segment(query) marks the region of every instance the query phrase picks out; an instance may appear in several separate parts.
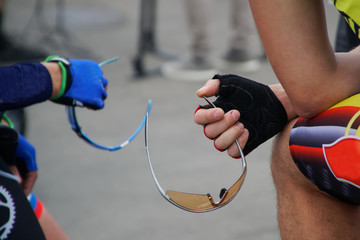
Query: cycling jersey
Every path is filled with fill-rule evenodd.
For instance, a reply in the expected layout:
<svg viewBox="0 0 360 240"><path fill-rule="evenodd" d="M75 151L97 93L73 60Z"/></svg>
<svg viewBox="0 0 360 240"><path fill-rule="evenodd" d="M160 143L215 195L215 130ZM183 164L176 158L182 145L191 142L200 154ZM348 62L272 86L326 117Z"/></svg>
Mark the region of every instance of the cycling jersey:
<svg viewBox="0 0 360 240"><path fill-rule="evenodd" d="M32 239L41 240L45 238L40 225L29 202L15 177L11 173L4 160L0 156L0 239Z"/></svg>
<svg viewBox="0 0 360 240"><path fill-rule="evenodd" d="M359 28L360 24L360 1L358 0L331 0L335 6L344 17L347 22L351 28L358 38L360 38Z"/></svg>

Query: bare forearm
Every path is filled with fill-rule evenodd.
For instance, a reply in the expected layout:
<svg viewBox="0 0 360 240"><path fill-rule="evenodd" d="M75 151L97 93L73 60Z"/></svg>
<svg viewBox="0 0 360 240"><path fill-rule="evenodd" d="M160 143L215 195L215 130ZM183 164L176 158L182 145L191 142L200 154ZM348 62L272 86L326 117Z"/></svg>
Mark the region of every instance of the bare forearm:
<svg viewBox="0 0 360 240"><path fill-rule="evenodd" d="M349 53L342 53L334 54L335 60L335 64L330 63L326 66L319 66L316 61L310 62L308 63L315 65L305 69L303 74L299 74L299 76L285 75L280 80L284 87L290 99L297 114L303 117L312 117L326 110L330 107L344 99L360 92L360 52L356 52Z"/></svg>
<svg viewBox="0 0 360 240"><path fill-rule="evenodd" d="M281 80L282 83L290 99L297 114L303 117L312 117L326 110L330 107L344 99L360 92L360 48L349 53L332 53L335 59L335 65L329 60L327 65L323 64L322 66L313 61L308 63L315 65L303 70L305 72L297 76L286 75ZM291 78L295 79L296 83Z"/></svg>
<svg viewBox="0 0 360 240"><path fill-rule="evenodd" d="M360 76L360 50L357 49L350 53L342 54L335 54L333 49L330 43L327 31L324 8L322 0L304 0L300 1L294 0L274 0L270 1L256 0L250 0L250 2L256 23L268 58L291 103L293 108L297 115L304 117L311 117L317 115L338 102L356 93L360 92L360 82L357 77Z"/></svg>
<svg viewBox="0 0 360 240"><path fill-rule="evenodd" d="M60 66L56 63L52 62L42 62L41 64L45 66L49 73L51 77L53 88L52 94L51 97L54 97L58 95L61 87L62 79L62 74Z"/></svg>
<svg viewBox="0 0 360 240"><path fill-rule="evenodd" d="M48 211L44 205L44 207L43 212L41 217L39 220L39 222L46 237L46 239L51 240L67 240L69 239L53 217Z"/></svg>

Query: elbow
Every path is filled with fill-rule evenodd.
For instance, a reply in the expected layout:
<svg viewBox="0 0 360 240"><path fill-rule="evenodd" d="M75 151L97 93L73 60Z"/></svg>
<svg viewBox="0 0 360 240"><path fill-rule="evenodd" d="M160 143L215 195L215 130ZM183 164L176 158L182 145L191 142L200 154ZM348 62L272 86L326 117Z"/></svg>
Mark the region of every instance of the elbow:
<svg viewBox="0 0 360 240"><path fill-rule="evenodd" d="M297 116L308 119L316 116L320 114L328 109L336 103L339 102L339 97L334 94L333 95L333 91L329 91L326 87L319 87L318 85L308 88L297 88L296 92L292 89L288 92L288 97L292 106L293 110Z"/></svg>
<svg viewBox="0 0 360 240"><path fill-rule="evenodd" d="M308 119L314 117L327 110L330 106L328 106L324 104L319 101L301 101L303 102L298 102L292 105L297 116Z"/></svg>
<svg viewBox="0 0 360 240"><path fill-rule="evenodd" d="M296 108L298 107L294 107L295 112L299 118L300 117L307 119L314 117L319 114L318 112L313 110L314 109L310 109L302 107Z"/></svg>

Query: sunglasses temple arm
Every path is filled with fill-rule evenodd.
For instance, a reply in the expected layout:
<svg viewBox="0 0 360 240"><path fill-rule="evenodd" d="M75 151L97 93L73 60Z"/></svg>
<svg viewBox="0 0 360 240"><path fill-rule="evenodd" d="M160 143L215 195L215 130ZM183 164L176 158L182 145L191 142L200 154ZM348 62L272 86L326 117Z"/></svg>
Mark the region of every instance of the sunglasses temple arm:
<svg viewBox="0 0 360 240"><path fill-rule="evenodd" d="M98 66L101 67L107 64L117 61L119 57L117 56L118 57L111 58L99 63Z"/></svg>
<svg viewBox="0 0 360 240"><path fill-rule="evenodd" d="M235 142L239 150L241 156L242 166L243 164L243 168L244 170L247 166L245 165L247 165L244 153L243 152L238 141L239 140L235 140Z"/></svg>
<svg viewBox="0 0 360 240"><path fill-rule="evenodd" d="M104 146L97 143L88 137L85 133L81 131L81 127L78 123L74 106L66 106L66 111L68 119L74 132L81 138L91 145L97 148L110 151L114 151L122 149L124 147L130 143L138 134L141 131L145 124L147 117L151 110L152 105L152 101L150 100L149 99L145 116L144 116L143 120L135 132L125 141L119 145L117 146Z"/></svg>
<svg viewBox="0 0 360 240"><path fill-rule="evenodd" d="M131 142L139 133L145 125L146 123L146 119L148 118L148 114L150 113L152 105L152 101L150 100L148 100L148 104L145 116L144 116L143 120L140 124L136 131L125 141L119 145L117 146L103 146L99 144L96 143L90 139L83 133L85 136L87 141L92 142L90 143L97 147L99 147L98 148L110 151L114 151L119 150L123 148Z"/></svg>
<svg viewBox="0 0 360 240"><path fill-rule="evenodd" d="M145 127L145 145L147 156L148 161L152 176L155 184L162 197L175 206L186 211L192 212L196 212L189 209L185 208L171 200L159 183L154 172L150 158L150 156L148 144L148 113L147 115Z"/></svg>
<svg viewBox="0 0 360 240"><path fill-rule="evenodd" d="M149 115L147 112L146 116L145 131L145 145L147 157L149 165L153 179L158 190L165 199L170 200L168 196L159 183L154 172L151 161L150 156L148 142L148 123Z"/></svg>

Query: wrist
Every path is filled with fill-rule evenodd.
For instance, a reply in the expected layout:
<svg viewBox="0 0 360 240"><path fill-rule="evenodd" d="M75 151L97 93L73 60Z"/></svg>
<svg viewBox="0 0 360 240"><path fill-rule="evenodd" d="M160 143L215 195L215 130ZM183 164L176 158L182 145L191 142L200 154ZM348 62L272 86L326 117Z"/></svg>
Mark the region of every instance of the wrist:
<svg viewBox="0 0 360 240"><path fill-rule="evenodd" d="M297 115L295 112L288 96L281 84L271 84L273 85L269 85L270 89L272 90L283 106L287 114L288 121L289 121L297 117Z"/></svg>
<svg viewBox="0 0 360 240"><path fill-rule="evenodd" d="M1 117L0 124L0 125L4 125L9 126L9 127L14 129L15 128L13 123L8 116L4 113L3 113Z"/></svg>
<svg viewBox="0 0 360 240"><path fill-rule="evenodd" d="M51 99L59 95L61 89L62 83L62 71L60 67L57 63L49 62L41 62L41 64L45 66L49 73L51 77L53 90L51 95Z"/></svg>
<svg viewBox="0 0 360 240"><path fill-rule="evenodd" d="M50 99L53 100L59 99L61 97L68 91L72 83L72 78L71 74L70 69L71 62L68 60L64 58L56 56L48 56L50 57L46 58L44 63L43 63L48 69L52 78L53 84L53 91L52 95Z"/></svg>

